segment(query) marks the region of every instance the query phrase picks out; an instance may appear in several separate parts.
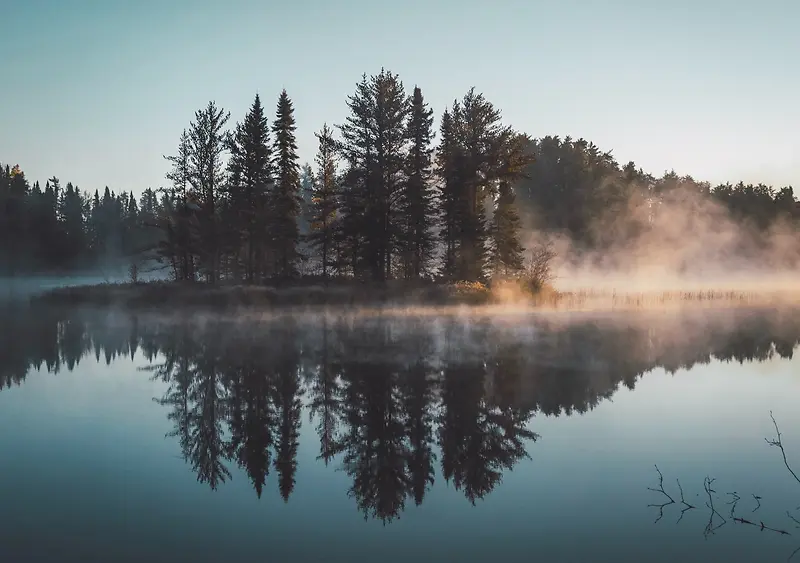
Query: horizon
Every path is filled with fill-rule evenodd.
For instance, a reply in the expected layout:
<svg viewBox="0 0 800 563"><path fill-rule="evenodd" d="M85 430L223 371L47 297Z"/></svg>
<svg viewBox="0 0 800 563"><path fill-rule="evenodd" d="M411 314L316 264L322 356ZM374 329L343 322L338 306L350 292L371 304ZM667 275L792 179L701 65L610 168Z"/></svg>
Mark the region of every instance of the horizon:
<svg viewBox="0 0 800 563"><path fill-rule="evenodd" d="M621 166L630 161L658 177L668 170L712 183L763 183L777 187L797 184L800 161L792 133L800 127L800 111L792 97L800 82L785 71L789 53L800 51L800 40L789 27L800 6L781 0L726 11L726 4L711 0L698 4L680 0L663 13L642 4L633 9L618 0L599 8L578 0L554 6L508 0L501 5L410 2L400 7L375 7L359 0L338 11L312 0L281 7L254 6L240 0L221 5L213 2L160 4L152 0L96 6L85 0L66 5L50 0L32 0L6 9L0 69L5 77L0 117L8 134L0 137L0 161L19 165L31 182L57 177L90 193L104 188L141 194L144 189L167 185L165 155L174 154L180 133L210 99L232 113L230 125L242 119L257 92L272 122L279 93L285 87L295 106L300 161L312 163L316 149L314 134L324 125L340 125L347 112L345 101L362 74L376 74L382 67L399 75L409 93L418 84L439 119L443 110L473 86L502 111L504 122L533 137L553 136L583 138L610 152ZM418 40L413 28L429 30L427 41ZM348 24L359 28L359 35L340 32ZM556 57L543 57L554 43L559 51ZM392 21L391 29L380 28L381 21Z"/></svg>

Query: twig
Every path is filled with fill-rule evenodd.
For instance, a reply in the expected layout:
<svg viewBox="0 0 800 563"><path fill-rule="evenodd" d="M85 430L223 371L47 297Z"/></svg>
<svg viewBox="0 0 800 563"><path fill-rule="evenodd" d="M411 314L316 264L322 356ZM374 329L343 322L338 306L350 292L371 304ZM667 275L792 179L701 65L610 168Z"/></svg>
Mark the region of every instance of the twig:
<svg viewBox="0 0 800 563"><path fill-rule="evenodd" d="M768 530L783 535L791 535L789 532L769 527L764 524L763 521L757 523L747 520L743 518L736 517L732 519L738 523L759 527L761 531Z"/></svg>
<svg viewBox="0 0 800 563"><path fill-rule="evenodd" d="M753 498L756 500L757 504L756 508L752 511L753 513L760 509L761 507L761 503L760 501L762 497L752 494Z"/></svg>
<svg viewBox="0 0 800 563"><path fill-rule="evenodd" d="M727 523L727 520L718 512L714 506L712 494L717 492L711 487L715 480L707 476L704 480L704 490L705 490L709 500L706 505L711 511L708 523L705 528L704 535L706 538L714 533L718 529ZM714 528L713 524L713 520L715 513L723 522Z"/></svg>
<svg viewBox="0 0 800 563"><path fill-rule="evenodd" d="M684 515L688 510L695 509L696 507L686 502L684 496L683 490L681 485L679 479L676 479L677 484L680 492L681 499L681 503L685 508L682 509L679 519L676 523L679 523L682 519Z"/></svg>
<svg viewBox="0 0 800 563"><path fill-rule="evenodd" d="M726 504L732 505L730 514L731 518L735 518L734 515L736 506L741 497L736 493L738 492L734 492L732 493L728 493L728 495L733 497L733 500Z"/></svg>
<svg viewBox="0 0 800 563"><path fill-rule="evenodd" d="M765 437L765 441L771 446L778 447L781 451L784 463L787 469L798 483L800 483L800 478L789 465L784 447L782 443L782 436L777 423L771 410L770 412L770 416L773 422L777 436L777 439L771 440Z"/></svg>
<svg viewBox="0 0 800 563"><path fill-rule="evenodd" d="M787 562L792 560L795 555L799 552L800 552L800 547L797 547L792 553L787 560Z"/></svg>
<svg viewBox="0 0 800 563"><path fill-rule="evenodd" d="M668 501L662 504L649 504L648 507L658 507L660 512L658 517L654 523L657 523L663 516L663 511L664 507L668 506L675 503L674 499L664 490L663 481L663 474L655 464L655 468L659 475L659 488L657 489L652 488L648 487L648 490L660 493L666 497Z"/></svg>
<svg viewBox="0 0 800 563"><path fill-rule="evenodd" d="M788 511L787 510L787 515L796 525L797 523L797 527L800 528L800 520L799 520L795 517Z"/></svg>

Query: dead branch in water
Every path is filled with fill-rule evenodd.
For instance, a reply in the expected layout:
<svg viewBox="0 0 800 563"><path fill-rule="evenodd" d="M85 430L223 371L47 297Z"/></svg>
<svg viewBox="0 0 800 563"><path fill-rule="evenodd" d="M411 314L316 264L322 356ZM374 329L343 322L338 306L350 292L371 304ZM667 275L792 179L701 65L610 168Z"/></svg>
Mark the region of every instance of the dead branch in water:
<svg viewBox="0 0 800 563"><path fill-rule="evenodd" d="M717 479L706 476L703 482L703 487L708 500L704 503L709 510L709 519L704 530L704 537L707 538L729 521L716 509L714 498L717 492L712 486ZM735 491L726 493L732 499L725 504L731 505L730 518L734 523L741 524L757 528L761 531L769 531L779 535L792 536L787 530L766 525L763 521L755 521L734 515L737 506L742 497ZM779 427L773 413L769 412L775 429L776 437L772 439L764 438L769 445L780 449L785 467L796 481L800 484L800 479L789 463ZM659 507L659 517L655 520L656 524L663 516L663 509L672 504L677 504L675 500L664 488L662 472L655 466L659 476L659 487L647 489L659 493L669 500L662 504L652 504L647 506ZM676 480L680 494L680 501L683 507L678 523L682 520L684 513L696 507L685 501L684 492L679 480ZM794 523L796 528L800 528L800 518L793 515L790 511L786 511L787 517ZM760 509L762 497L755 494L751 494L756 503L753 513ZM790 561L800 550L800 546L789 556ZM718 525L714 524L715 516L721 521Z"/></svg>
<svg viewBox="0 0 800 563"><path fill-rule="evenodd" d="M648 487L648 491L649 490L660 493L666 497L668 501L662 504L653 504L647 505L650 507L658 507L660 512L658 518L653 522L656 523L663 517L663 510L665 507L675 503L674 499L665 491L663 483L663 474L655 464L655 468L658 473L659 477L659 488L657 489L652 488Z"/></svg>
<svg viewBox="0 0 800 563"><path fill-rule="evenodd" d="M742 518L736 517L732 519L738 523L759 527L761 531L767 530L783 535L791 535L790 533L784 530L777 529L766 526L763 522L756 523Z"/></svg>
<svg viewBox="0 0 800 563"><path fill-rule="evenodd" d="M684 497L684 493L681 485L679 479L675 479L679 488L681 498L681 502L684 507L681 512L680 516L677 522L678 523L681 521L684 515L688 510L695 509L696 507L686 502Z"/></svg>
<svg viewBox="0 0 800 563"><path fill-rule="evenodd" d="M726 504L732 505L730 515L735 521L735 509L737 505L738 501L742 498L736 493L738 492L731 492L733 493L728 493L728 495L733 497L733 500Z"/></svg>
<svg viewBox="0 0 800 563"><path fill-rule="evenodd" d="M783 458L784 464L795 480L800 484L800 478L791 467L788 461L785 449L782 443L782 436L777 423L771 410L770 414L776 433L776 438L771 440L767 438L764 440L771 446L778 447L780 450Z"/></svg>
<svg viewBox="0 0 800 563"><path fill-rule="evenodd" d="M709 511L709 520L704 529L704 538L714 534L716 530L727 524L728 520L718 511L714 502L714 496L718 492L713 488L716 478L706 477L703 482L703 487L708 499L705 504ZM771 531L783 535L792 535L788 531L766 525L763 521L756 522L740 517L735 516L735 508L742 497L736 492L730 492L726 494L731 496L732 500L726 504L731 505L730 519L736 523L757 527L762 531ZM659 515L654 524L663 519L663 509L673 504L677 504L674 498L664 489L662 472L655 466L659 476L659 488L648 487L648 490L662 494L667 500L661 504L651 504L647 506L659 508ZM680 503L684 507L681 511L680 516L676 523L680 522L686 512L697 507L686 501L683 489L680 481L676 479L680 494ZM787 510L787 515L800 527L800 519L795 518ZM760 496L753 495L760 507ZM721 522L715 525L715 515Z"/></svg>
<svg viewBox="0 0 800 563"><path fill-rule="evenodd" d="M711 487L715 480L707 476L704 480L704 489L709 499L706 505L711 511L708 522L705 529L704 535L706 538L714 533L718 529L727 523L727 521L716 509L714 505L712 493L717 493ZM713 526L713 521L715 513L723 522L717 526Z"/></svg>
<svg viewBox="0 0 800 563"><path fill-rule="evenodd" d="M800 520L799 520L795 517L788 511L787 510L787 515L796 525L797 523L797 527L800 528Z"/></svg>

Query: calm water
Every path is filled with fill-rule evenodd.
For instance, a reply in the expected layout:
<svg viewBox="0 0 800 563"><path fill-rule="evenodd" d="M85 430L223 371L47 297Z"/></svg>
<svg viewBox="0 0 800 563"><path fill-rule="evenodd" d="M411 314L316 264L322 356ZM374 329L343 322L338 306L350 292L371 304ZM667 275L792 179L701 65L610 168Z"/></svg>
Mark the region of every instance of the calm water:
<svg viewBox="0 0 800 563"><path fill-rule="evenodd" d="M785 561L800 544L800 530L788 515L800 518L800 486L784 465L780 450L764 441L775 436L770 410L779 424L788 458L800 472L800 360L792 358L800 339L800 315L790 310L495 317L308 317L231 320L197 315L178 318L70 311L27 314L6 309L0 319L0 561L196 562L283 561L616 561Z"/></svg>

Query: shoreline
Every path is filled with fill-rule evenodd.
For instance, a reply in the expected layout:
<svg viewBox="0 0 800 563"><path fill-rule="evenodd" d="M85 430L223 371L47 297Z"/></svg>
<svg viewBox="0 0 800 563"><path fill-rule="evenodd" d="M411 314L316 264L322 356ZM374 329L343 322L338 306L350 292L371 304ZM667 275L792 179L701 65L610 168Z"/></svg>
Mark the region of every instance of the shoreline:
<svg viewBox="0 0 800 563"><path fill-rule="evenodd" d="M523 290L517 282L503 282L488 286L477 283L417 283L397 280L382 284L337 281L327 286L309 283L280 286L258 285L211 285L200 283L154 282L93 284L48 289L28 296L27 303L39 306L78 306L159 311L189 309L216 311L292 312L336 308L368 314L372 311L382 314L447 314L462 313L466 310L476 313L499 314L520 314L537 311L608 312L620 311L755 307L800 306L800 291L672 291L632 292L584 290L563 292L550 288L534 293Z"/></svg>

